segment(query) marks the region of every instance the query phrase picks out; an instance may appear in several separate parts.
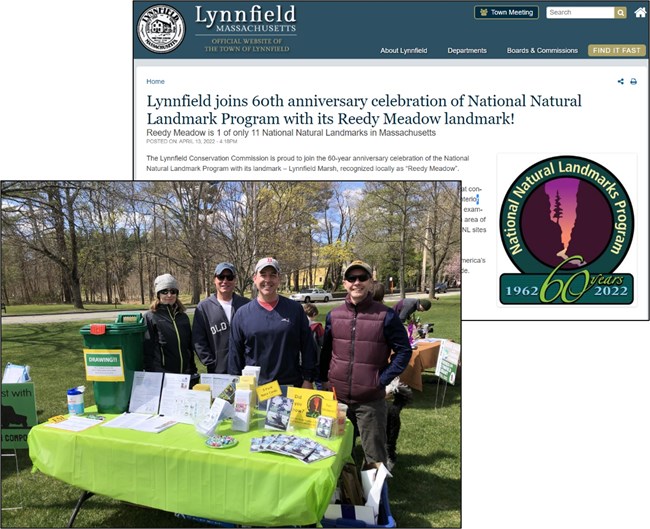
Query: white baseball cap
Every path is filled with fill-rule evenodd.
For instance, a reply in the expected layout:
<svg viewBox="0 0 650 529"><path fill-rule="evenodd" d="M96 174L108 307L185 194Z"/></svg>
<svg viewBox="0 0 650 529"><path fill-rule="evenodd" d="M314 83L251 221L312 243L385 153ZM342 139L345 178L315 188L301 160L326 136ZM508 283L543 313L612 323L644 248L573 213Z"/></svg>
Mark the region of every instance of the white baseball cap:
<svg viewBox="0 0 650 529"><path fill-rule="evenodd" d="M267 257L260 259L257 263L255 267L255 273L259 272L264 268L269 267L273 267L280 274L280 266L277 260L271 257Z"/></svg>

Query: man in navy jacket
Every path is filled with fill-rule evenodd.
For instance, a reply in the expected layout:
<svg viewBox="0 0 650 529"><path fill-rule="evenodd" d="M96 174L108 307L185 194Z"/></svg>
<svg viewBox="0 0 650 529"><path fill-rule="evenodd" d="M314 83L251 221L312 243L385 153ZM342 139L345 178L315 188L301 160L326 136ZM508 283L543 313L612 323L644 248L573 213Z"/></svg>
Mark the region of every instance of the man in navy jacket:
<svg viewBox="0 0 650 529"><path fill-rule="evenodd" d="M259 260L255 268L253 280L258 292L257 297L239 311L233 319L228 362L228 372L233 375L239 375L247 364L261 367L258 383L263 384L276 380L281 385L290 385L313 390L313 383L317 375L317 355L307 316L300 304L277 293L282 278L278 261L270 257Z"/></svg>

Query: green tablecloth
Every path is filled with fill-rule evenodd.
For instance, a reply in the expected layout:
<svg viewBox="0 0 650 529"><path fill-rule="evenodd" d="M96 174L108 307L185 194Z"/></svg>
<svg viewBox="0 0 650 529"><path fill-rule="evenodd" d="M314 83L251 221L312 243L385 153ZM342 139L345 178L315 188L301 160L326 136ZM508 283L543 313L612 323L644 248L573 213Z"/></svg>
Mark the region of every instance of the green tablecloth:
<svg viewBox="0 0 650 529"><path fill-rule="evenodd" d="M220 425L218 433L232 435L240 442L237 446L227 449L213 449L205 445L205 438L199 435L191 425L178 424L158 434L98 426L76 433L46 427L42 424L32 428L28 437L29 453L35 468L44 473L87 491L149 507L243 525L274 526L304 525L318 523L322 518L334 490L343 465L349 458L352 446L352 425L348 422L344 436L328 440L317 437L309 430L296 429L292 434L311 438L337 451L337 455L309 465L292 457L276 454L250 452L250 438L281 432L263 429L263 417L255 417L249 432L232 432L229 421Z"/></svg>

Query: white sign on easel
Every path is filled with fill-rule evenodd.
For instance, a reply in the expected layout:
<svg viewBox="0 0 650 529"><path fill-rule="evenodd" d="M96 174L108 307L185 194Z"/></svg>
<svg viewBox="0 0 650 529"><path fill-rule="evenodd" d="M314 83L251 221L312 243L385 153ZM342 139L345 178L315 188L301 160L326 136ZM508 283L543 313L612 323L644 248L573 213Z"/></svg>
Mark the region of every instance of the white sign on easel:
<svg viewBox="0 0 650 529"><path fill-rule="evenodd" d="M440 347L435 373L439 378L452 385L455 383L459 361L461 348L460 344L447 340L443 340Z"/></svg>

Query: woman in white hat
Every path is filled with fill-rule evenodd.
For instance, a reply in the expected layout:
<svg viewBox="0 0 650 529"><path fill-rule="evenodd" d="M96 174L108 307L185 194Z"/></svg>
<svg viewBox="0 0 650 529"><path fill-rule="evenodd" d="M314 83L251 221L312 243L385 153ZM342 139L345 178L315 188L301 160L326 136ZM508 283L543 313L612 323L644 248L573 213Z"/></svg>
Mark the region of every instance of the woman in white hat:
<svg viewBox="0 0 650 529"><path fill-rule="evenodd" d="M145 320L147 327L144 338L144 371L165 372L192 375L192 386L198 378L194 354L190 321L183 303L178 299L179 291L179 283L171 274L164 274L157 277L154 282L154 289L156 296L145 316Z"/></svg>

